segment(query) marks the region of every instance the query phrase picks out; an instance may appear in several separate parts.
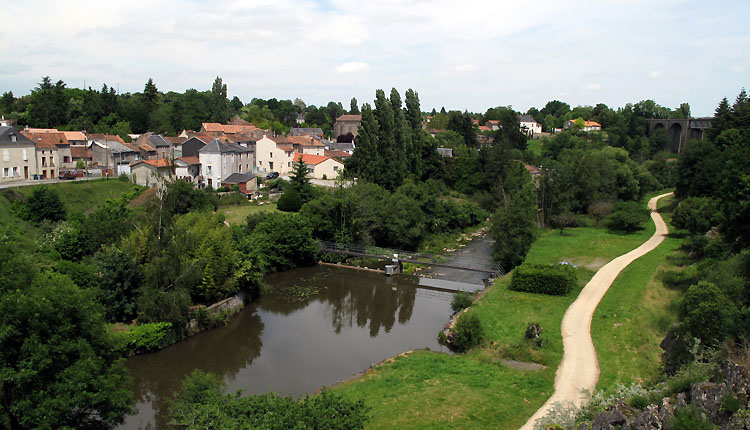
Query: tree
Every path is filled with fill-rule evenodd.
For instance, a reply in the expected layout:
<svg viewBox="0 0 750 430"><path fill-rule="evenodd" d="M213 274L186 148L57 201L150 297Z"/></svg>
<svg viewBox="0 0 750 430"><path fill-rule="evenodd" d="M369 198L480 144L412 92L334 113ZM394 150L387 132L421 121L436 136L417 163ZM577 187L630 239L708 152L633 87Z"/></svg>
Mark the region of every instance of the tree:
<svg viewBox="0 0 750 430"><path fill-rule="evenodd" d="M285 212L298 212L303 205L303 201L299 193L296 189L290 187L284 193L278 200L277 205L278 210Z"/></svg>
<svg viewBox="0 0 750 430"><path fill-rule="evenodd" d="M706 130L707 138L712 141L725 130L731 128L731 124L733 121L731 108L726 97L724 97L716 108L714 116L710 128Z"/></svg>
<svg viewBox="0 0 750 430"><path fill-rule="evenodd" d="M309 201L312 197L313 189L308 176L309 172L309 168L305 163L302 156L300 154L294 164L294 169L290 178L290 188L296 192L301 199L303 203Z"/></svg>
<svg viewBox="0 0 750 430"><path fill-rule="evenodd" d="M637 202L619 202L615 207L614 211L607 221L607 225L611 230L620 231L628 234L643 229L643 224L649 217L650 211Z"/></svg>
<svg viewBox="0 0 750 430"><path fill-rule="evenodd" d="M360 114L360 111L358 107L357 100L357 99L353 97L350 102L350 114L355 115Z"/></svg>
<svg viewBox="0 0 750 430"><path fill-rule="evenodd" d="M680 320L690 335L699 339L706 345L713 346L722 341L730 331L737 315L737 308L715 284L701 280L699 283L688 288L680 303L678 315Z"/></svg>
<svg viewBox="0 0 750 430"><path fill-rule="evenodd" d="M111 322L129 322L136 317L136 302L137 290L141 285L142 277L138 264L113 245L99 251L94 258L94 263L98 272L99 300L105 307L107 320Z"/></svg>
<svg viewBox="0 0 750 430"><path fill-rule="evenodd" d="M565 228L570 228L578 226L578 219L573 213L569 212L562 212L564 213L557 214L550 217L550 226L560 230L560 234L562 235Z"/></svg>
<svg viewBox="0 0 750 430"><path fill-rule="evenodd" d="M458 111L451 111L449 116L447 128L449 130L455 131L463 137L467 146L473 148L477 146L476 132L474 130L472 119L467 113L465 114Z"/></svg>
<svg viewBox="0 0 750 430"><path fill-rule="evenodd" d="M677 165L676 196L682 198L690 196L712 196L718 188L721 178L720 173L724 163L722 153L716 149L715 145L708 141L691 141L680 154Z"/></svg>
<svg viewBox="0 0 750 430"><path fill-rule="evenodd" d="M13 277L0 276L0 325L2 332L0 339L0 418L9 429L56 428L109 429L122 423L124 417L131 409L132 394L128 388L129 378L117 346L105 327L100 305L96 303L91 292L79 289L64 275L38 271L29 255L25 259L26 269L16 266L17 262L4 253L0 258L0 267L9 269L15 266L17 274ZM17 283L20 273L27 278L24 283ZM11 243L2 243L4 249Z"/></svg>
<svg viewBox="0 0 750 430"><path fill-rule="evenodd" d="M240 252L251 259L258 259L264 270L275 271L280 271L314 264L319 250L317 243L313 240L312 228L303 217L297 214L277 213L271 213L262 220L255 228L251 234L241 239L238 247Z"/></svg>
<svg viewBox="0 0 750 430"><path fill-rule="evenodd" d="M721 220L721 212L717 201L711 198L705 197L688 197L682 201L674 210L672 219L672 223L675 228L688 230L692 234L704 234L710 230L713 226L718 226Z"/></svg>
<svg viewBox="0 0 750 430"><path fill-rule="evenodd" d="M503 266L507 271L521 263L524 259L536 237L537 227L535 220L536 208L536 194L532 184L526 184L520 192L511 198L509 203L501 207L493 216L491 222L490 236L495 240L493 247L493 258Z"/></svg>
<svg viewBox="0 0 750 430"><path fill-rule="evenodd" d="M31 195L27 199L25 204L27 212L27 219L37 223L46 220L53 222L64 220L66 217L66 210L56 191L49 187L45 186L35 188Z"/></svg>
<svg viewBox="0 0 750 430"><path fill-rule="evenodd" d="M227 96L227 85L223 83L221 78L217 76L212 86L211 95L212 104L211 111L211 122L225 123L229 118L229 106Z"/></svg>

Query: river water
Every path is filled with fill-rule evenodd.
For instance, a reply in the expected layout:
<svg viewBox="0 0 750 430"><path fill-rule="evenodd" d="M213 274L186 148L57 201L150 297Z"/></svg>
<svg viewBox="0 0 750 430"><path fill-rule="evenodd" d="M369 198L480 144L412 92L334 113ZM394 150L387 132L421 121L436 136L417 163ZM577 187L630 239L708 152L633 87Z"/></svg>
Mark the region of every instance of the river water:
<svg viewBox="0 0 750 430"><path fill-rule="evenodd" d="M195 369L209 371L221 376L231 392L242 389L246 395L272 391L294 395L303 395L345 379L385 359L408 350L427 347L433 350L448 351L437 343L437 333L449 320L452 294L419 285L419 278L408 276L387 277L383 274L339 268L318 266L269 275L263 281L272 287L272 292L249 304L225 326L201 333L155 353L129 358L127 365L132 375L137 414L127 417L122 429L165 429L168 400L178 388L183 377Z"/></svg>

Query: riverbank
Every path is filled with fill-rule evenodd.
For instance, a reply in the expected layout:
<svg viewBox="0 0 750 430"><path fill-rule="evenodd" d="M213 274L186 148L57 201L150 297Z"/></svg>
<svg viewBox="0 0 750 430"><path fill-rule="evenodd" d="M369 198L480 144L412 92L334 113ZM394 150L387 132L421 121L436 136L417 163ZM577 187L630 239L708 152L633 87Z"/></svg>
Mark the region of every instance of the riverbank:
<svg viewBox="0 0 750 430"><path fill-rule="evenodd" d="M367 428L457 428L486 427L519 428L543 404L553 391L555 374L562 356L562 339L560 325L564 312L593 274L608 261L637 247L653 234L655 227L651 223L646 229L632 235L611 234L603 228L578 228L566 230L562 235L557 231L547 230L532 247L525 261L546 264L565 261L578 266L578 288L565 297L545 296L514 292L508 289L509 276L498 279L483 298L468 311L479 314L488 341L486 345L463 355L447 356L426 351L417 351L404 357L399 357L335 389L345 395L362 399L373 408L371 421ZM525 328L531 321L542 325L542 348L536 348L524 341ZM526 370L504 365L503 360L538 363L548 367L538 370Z"/></svg>

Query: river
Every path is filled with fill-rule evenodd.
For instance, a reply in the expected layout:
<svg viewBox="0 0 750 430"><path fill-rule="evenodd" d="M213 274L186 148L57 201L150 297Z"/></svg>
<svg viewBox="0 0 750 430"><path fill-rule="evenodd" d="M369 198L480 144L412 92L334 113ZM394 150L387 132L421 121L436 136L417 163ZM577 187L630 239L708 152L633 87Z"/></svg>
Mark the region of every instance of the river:
<svg viewBox="0 0 750 430"><path fill-rule="evenodd" d="M121 429L166 429L168 401L179 387L184 376L198 368L221 376L230 392L242 389L245 394L256 394L270 391L297 396L312 393L350 377L385 359L409 350L423 348L449 352L436 341L439 330L450 320L452 294L435 288L458 289L472 291L481 289L484 274L454 269L438 268L425 271L422 277L398 275L389 278L383 274L336 267L316 266L267 275L264 279L271 292L250 303L225 326L198 334L158 352L131 357L126 364L133 378L136 414L128 417ZM451 254L450 261L457 263L464 259L490 259L491 240L479 237Z"/></svg>
<svg viewBox="0 0 750 430"><path fill-rule="evenodd" d="M155 353L133 356L126 362L133 378L137 414L128 417L122 429L166 428L167 401L178 388L183 377L195 369L209 371L221 376L230 392L241 389L247 394L263 393L271 390L282 394L303 395L345 379L383 360L408 350L425 347L440 351L447 350L437 343L437 333L449 319L452 294L419 287L417 277L397 276L389 278L382 274L339 268L317 266L268 275L264 280L274 290L248 305L225 326L201 333Z"/></svg>

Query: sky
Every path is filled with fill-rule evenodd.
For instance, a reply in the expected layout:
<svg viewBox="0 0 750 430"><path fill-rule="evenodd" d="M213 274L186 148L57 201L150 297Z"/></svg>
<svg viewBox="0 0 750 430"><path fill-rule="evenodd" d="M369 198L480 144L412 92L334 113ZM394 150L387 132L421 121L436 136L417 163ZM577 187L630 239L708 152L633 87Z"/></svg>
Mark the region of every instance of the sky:
<svg viewBox="0 0 750 430"><path fill-rule="evenodd" d="M209 90L217 75L227 84L229 97L238 96L245 104L253 98L301 99L308 104L320 105L339 100L348 109L350 98L372 103L376 89L417 90L423 111L442 108L482 112L491 107L509 105L522 112L533 106L540 108L554 98L574 106L604 103L613 108L649 98L672 109L688 101L694 116L711 116L723 96L732 101L750 81L750 1L613 0L585 1L355 0L141 0L1 1L0 8L5 19L0 27L0 92L11 91L17 96L31 93L45 75L73 87L101 89L103 82L124 92L140 92L150 77L161 91Z"/></svg>

